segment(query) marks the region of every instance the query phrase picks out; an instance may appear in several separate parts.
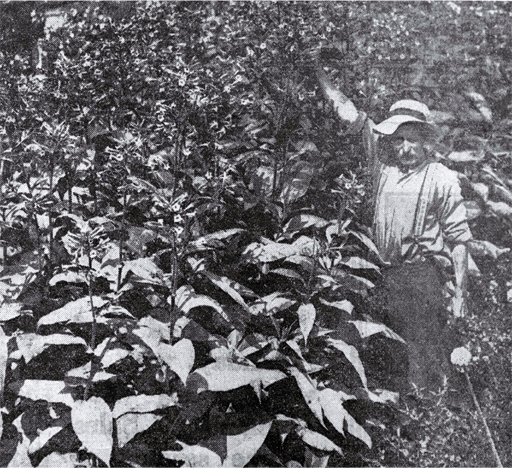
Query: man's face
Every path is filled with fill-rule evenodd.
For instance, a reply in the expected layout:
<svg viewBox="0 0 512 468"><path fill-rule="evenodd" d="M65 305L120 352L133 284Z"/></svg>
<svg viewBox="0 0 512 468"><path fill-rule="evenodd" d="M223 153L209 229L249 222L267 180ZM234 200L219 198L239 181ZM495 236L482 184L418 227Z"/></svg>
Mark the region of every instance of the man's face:
<svg viewBox="0 0 512 468"><path fill-rule="evenodd" d="M426 159L426 154L424 148L425 139L423 130L420 126L413 124L402 124L389 138L396 159L399 164L409 169L416 167Z"/></svg>

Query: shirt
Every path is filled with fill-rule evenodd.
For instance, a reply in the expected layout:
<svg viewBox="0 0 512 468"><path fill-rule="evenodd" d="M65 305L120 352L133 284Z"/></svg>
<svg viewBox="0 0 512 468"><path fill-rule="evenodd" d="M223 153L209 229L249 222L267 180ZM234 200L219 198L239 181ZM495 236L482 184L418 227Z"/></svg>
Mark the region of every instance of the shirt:
<svg viewBox="0 0 512 468"><path fill-rule="evenodd" d="M467 215L460 189L457 173L438 162L426 161L419 166L407 172L403 172L395 165L383 163L378 160L378 137L373 131L373 122L368 119L363 133L366 152L375 181L374 222L374 237L376 245L383 259L393 265L399 264L405 261L411 261L421 255L443 256L451 261L450 250L451 244L468 242L472 237L467 221ZM415 232L420 194L426 198L426 209L423 227L419 235L415 237ZM432 186L422 189L427 169L431 165L430 169L435 171Z"/></svg>

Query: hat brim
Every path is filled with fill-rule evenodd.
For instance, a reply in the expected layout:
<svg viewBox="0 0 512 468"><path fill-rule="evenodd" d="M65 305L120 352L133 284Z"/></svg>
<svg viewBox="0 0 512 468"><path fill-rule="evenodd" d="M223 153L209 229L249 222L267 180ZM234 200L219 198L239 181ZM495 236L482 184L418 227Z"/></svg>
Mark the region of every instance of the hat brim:
<svg viewBox="0 0 512 468"><path fill-rule="evenodd" d="M392 135L397 130L399 126L405 123L418 123L428 127L435 133L435 127L430 123L411 116L405 115L397 115L388 118L374 127L374 132L384 135Z"/></svg>

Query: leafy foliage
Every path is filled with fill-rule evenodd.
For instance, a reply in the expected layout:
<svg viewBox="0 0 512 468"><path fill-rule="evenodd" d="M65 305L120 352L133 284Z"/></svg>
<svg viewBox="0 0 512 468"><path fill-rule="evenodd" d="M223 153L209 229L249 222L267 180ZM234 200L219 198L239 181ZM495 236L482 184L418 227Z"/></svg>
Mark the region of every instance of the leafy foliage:
<svg viewBox="0 0 512 468"><path fill-rule="evenodd" d="M364 301L380 274L381 260L363 224L367 187L359 143L339 136L339 124L320 100L313 70L316 51L329 44L343 60L329 72L368 110L382 113L401 75L369 69L369 64L401 60L402 53L418 61L414 88L403 88L410 93L426 93L433 109L466 112L459 97L466 91L475 119L444 126L446 162L459 170L475 206L475 229L492 221L510 227L510 168L507 142L498 138L501 152L481 139L489 137L489 124L503 129L505 110L497 105L508 71L484 62L502 78L483 77L474 91L463 87L474 79L460 76L451 84L448 70L434 89L427 78L455 55L469 53L471 61L491 53L485 42L478 50L443 37L430 46L428 27L443 14L474 36L496 23L489 41L506 42L507 5L469 6L458 13L445 4L381 4L184 3L64 4L67 27L48 31L33 41L47 55L33 67L27 50L3 48L1 73L2 99L0 118L5 131L2 149L0 208L3 271L1 280L0 391L4 405L0 456L4 466L73 466L77 463L110 466L227 466L304 464L368 464L373 446L367 416L394 399L367 376L362 350L373 335L400 341L401 337L365 314ZM483 232L471 253L495 258L508 252L502 239L490 238ZM469 129L478 136L478 151L462 147ZM425 49L432 52L429 67L422 63ZM33 22L43 21L38 6Z"/></svg>

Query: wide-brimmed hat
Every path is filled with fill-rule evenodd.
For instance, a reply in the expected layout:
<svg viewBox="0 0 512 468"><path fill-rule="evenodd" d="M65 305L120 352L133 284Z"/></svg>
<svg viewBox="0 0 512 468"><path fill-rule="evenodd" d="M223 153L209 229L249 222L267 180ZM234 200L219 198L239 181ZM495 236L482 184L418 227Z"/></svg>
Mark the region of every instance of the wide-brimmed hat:
<svg viewBox="0 0 512 468"><path fill-rule="evenodd" d="M430 112L428 107L419 101L407 99L398 101L392 105L389 111L389 115L387 119L375 126L374 131L380 134L387 135L391 135L397 130L399 126L405 123L416 123L425 125L434 133L436 133L436 128L430 121Z"/></svg>

